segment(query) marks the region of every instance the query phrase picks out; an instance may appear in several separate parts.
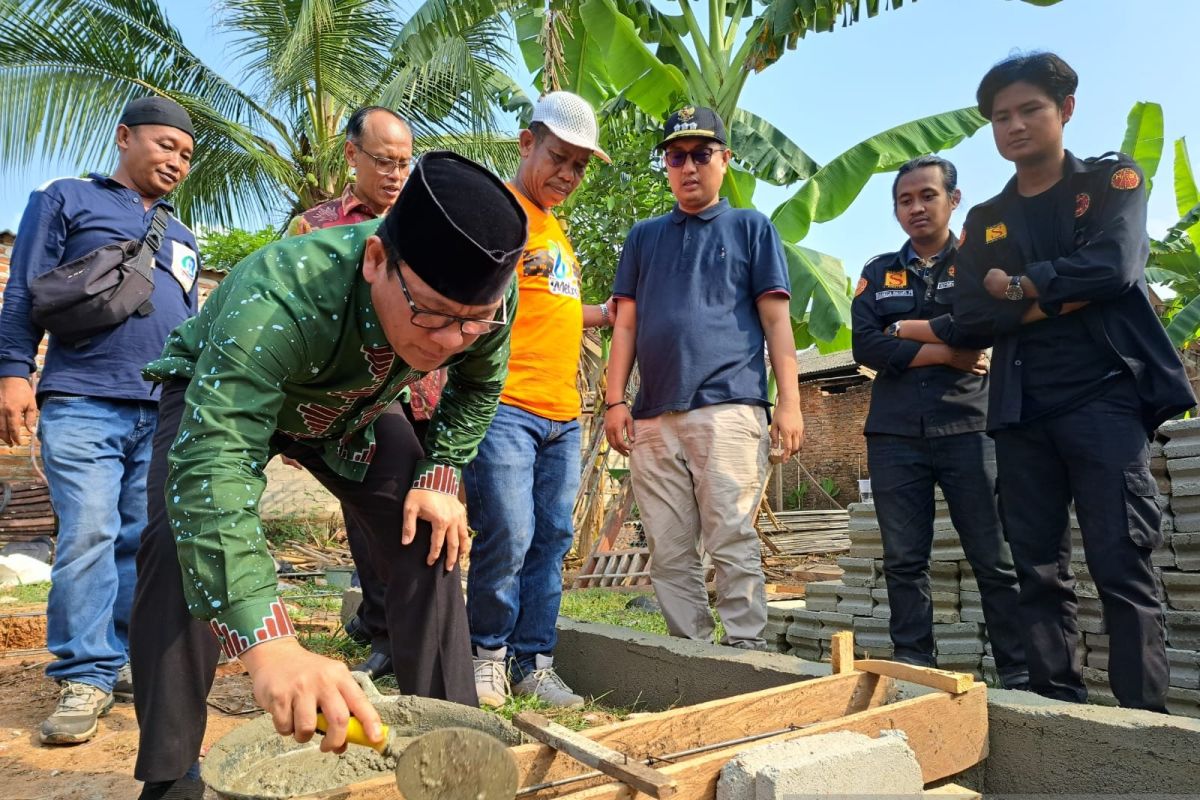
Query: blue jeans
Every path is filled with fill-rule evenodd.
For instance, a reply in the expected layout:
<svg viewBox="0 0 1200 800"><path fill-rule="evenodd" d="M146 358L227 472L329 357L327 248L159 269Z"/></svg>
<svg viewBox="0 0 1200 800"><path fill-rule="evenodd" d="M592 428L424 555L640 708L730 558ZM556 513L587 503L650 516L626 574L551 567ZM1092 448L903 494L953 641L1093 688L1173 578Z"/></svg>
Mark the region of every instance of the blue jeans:
<svg viewBox="0 0 1200 800"><path fill-rule="evenodd" d="M501 403L475 459L464 471L470 526L477 532L471 551L467 594L468 616L473 646L490 650L507 646L514 680L519 680L534 669L535 655L552 653L557 640L556 623L562 592L561 565L573 539L572 513L580 478L580 427L578 421L556 422Z"/></svg>
<svg viewBox="0 0 1200 800"><path fill-rule="evenodd" d="M135 559L147 515L146 479L157 416L157 404L74 396L50 395L42 402L39 430L44 468L58 524L57 547L47 611L47 647L57 658L45 671L51 679L76 681L111 691L119 669L128 661L128 628L136 577Z"/></svg>

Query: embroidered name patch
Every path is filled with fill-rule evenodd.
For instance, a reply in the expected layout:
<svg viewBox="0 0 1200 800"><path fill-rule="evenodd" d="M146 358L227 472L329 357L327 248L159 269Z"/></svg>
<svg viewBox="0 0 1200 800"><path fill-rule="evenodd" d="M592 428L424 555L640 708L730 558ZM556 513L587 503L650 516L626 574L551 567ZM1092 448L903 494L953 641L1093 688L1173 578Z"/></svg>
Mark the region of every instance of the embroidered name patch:
<svg viewBox="0 0 1200 800"><path fill-rule="evenodd" d="M901 297L912 297L914 293L913 289L904 289L902 290L890 290L880 291L875 293L875 297L876 301L890 298Z"/></svg>
<svg viewBox="0 0 1200 800"><path fill-rule="evenodd" d="M985 243L991 243L1003 239L1007 237L1007 228L1005 223L1001 222L986 228L985 233Z"/></svg>
<svg viewBox="0 0 1200 800"><path fill-rule="evenodd" d="M1075 207L1074 214L1075 218L1080 218L1087 212L1090 207L1090 196L1086 193L1078 193L1075 199Z"/></svg>
<svg viewBox="0 0 1200 800"><path fill-rule="evenodd" d="M953 288L956 282L952 279L950 280L942 281L937 284L937 289L940 290L944 289Z"/></svg>
<svg viewBox="0 0 1200 800"><path fill-rule="evenodd" d="M1113 174L1110 182L1112 187L1119 190L1131 190L1137 188L1141 182L1141 178L1133 168L1125 167L1118 170Z"/></svg>
<svg viewBox="0 0 1200 800"><path fill-rule="evenodd" d="M884 287L889 289L904 288L908 286L908 274L904 271L886 271L884 279Z"/></svg>

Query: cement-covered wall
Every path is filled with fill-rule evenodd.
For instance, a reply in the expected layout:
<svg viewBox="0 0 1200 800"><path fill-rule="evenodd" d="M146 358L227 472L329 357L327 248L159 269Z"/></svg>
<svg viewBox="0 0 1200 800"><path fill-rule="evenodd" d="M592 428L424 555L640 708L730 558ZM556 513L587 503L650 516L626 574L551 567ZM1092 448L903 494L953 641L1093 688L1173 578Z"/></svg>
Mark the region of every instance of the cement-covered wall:
<svg viewBox="0 0 1200 800"><path fill-rule="evenodd" d="M689 705L830 674L830 666L779 654L742 651L727 647L639 632L617 626L579 622L560 617L558 621L558 643L555 649L555 668L576 692L603 699L604 705L630 707L653 711L680 705Z"/></svg>
<svg viewBox="0 0 1200 800"><path fill-rule="evenodd" d="M1055 702L1030 693L988 689L989 755L984 763L953 780L989 795L1073 795L1080 798L1100 795L1181 796L1200 797L1200 720L1123 709ZM749 653L724 647L635 632L615 626L582 623L560 618L555 667L577 691L604 699L605 704L642 707L651 710L698 703L830 673L828 666L781 654ZM906 684L909 696L932 690Z"/></svg>

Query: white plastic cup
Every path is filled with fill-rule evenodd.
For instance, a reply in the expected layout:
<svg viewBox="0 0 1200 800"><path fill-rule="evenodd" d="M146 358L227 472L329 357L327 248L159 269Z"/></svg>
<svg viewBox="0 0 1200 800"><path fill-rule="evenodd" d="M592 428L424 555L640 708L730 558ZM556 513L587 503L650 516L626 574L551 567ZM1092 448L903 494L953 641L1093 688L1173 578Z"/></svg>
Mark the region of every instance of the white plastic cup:
<svg viewBox="0 0 1200 800"><path fill-rule="evenodd" d="M858 489L860 496L860 501L864 503L869 503L873 502L873 497L871 489L871 479L858 479Z"/></svg>

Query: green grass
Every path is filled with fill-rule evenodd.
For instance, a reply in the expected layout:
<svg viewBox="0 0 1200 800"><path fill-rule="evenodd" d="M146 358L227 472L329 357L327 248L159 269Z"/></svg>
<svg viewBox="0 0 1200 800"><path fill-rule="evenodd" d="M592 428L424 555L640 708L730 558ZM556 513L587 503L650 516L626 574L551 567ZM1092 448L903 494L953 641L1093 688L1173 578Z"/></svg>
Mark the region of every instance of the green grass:
<svg viewBox="0 0 1200 800"><path fill-rule="evenodd" d="M51 582L41 582L39 583L23 584L14 586L0 587L0 597L10 597L15 599L17 604L24 605L46 603L50 590ZM4 605L0 605L1 610Z"/></svg>
<svg viewBox="0 0 1200 800"><path fill-rule="evenodd" d="M668 631L661 613L626 607L635 597L654 597L650 594L618 592L598 588L573 590L563 593L560 614L571 619L588 622L606 623L645 632L667 635ZM724 628L714 611L714 641L719 641L724 635Z"/></svg>
<svg viewBox="0 0 1200 800"><path fill-rule="evenodd" d="M282 547L292 541L321 546L330 544L338 527L339 518L318 518L297 516L263 521L264 536L272 547Z"/></svg>
<svg viewBox="0 0 1200 800"><path fill-rule="evenodd" d="M358 644L342 631L331 632L329 631L298 631L297 636L300 643L311 652L351 664L358 663L365 660L370 654L370 646Z"/></svg>
<svg viewBox="0 0 1200 800"><path fill-rule="evenodd" d="M515 696L509 697L505 705L494 709L482 705L481 708L509 720L522 711L534 711L564 726L576 731L596 726L598 716L600 724L604 724L625 719L638 709L603 705L603 697L589 699L582 708L568 709L556 708L531 695Z"/></svg>

